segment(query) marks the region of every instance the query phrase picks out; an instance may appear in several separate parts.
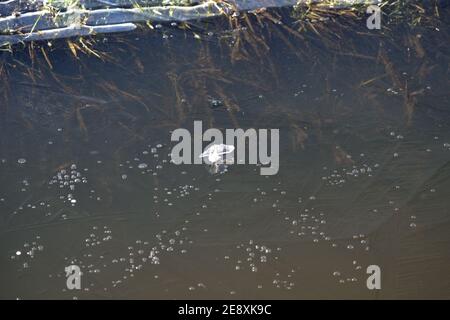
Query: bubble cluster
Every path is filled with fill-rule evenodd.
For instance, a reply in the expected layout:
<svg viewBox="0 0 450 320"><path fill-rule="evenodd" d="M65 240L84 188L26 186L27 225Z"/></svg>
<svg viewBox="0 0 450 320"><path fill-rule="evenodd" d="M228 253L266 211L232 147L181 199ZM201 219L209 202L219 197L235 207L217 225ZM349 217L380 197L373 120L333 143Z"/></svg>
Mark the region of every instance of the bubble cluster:
<svg viewBox="0 0 450 320"><path fill-rule="evenodd" d="M344 184L350 181L352 181L358 178L365 177L372 177L375 171L380 165L376 163L373 165L365 164L359 165L361 166L354 165L350 168L344 168L332 170L330 173L322 177L321 179L326 182L327 185L332 186L339 186ZM323 170L328 170L328 168L324 166Z"/></svg>
<svg viewBox="0 0 450 320"><path fill-rule="evenodd" d="M279 289L282 289L291 290L295 287L295 283L292 279L295 273L295 269L292 269L287 275L283 277L278 271L275 275L275 277L272 282L273 286L274 286Z"/></svg>
<svg viewBox="0 0 450 320"><path fill-rule="evenodd" d="M59 170L55 176L49 181L49 185L53 186L54 185L67 192L62 198L73 206L78 202L73 194L76 189L76 186L82 184L87 184L88 182L87 178L78 170L76 164L72 164L69 168L64 168ZM88 169L83 170L88 172Z"/></svg>
<svg viewBox="0 0 450 320"><path fill-rule="evenodd" d="M33 260L38 256L44 251L44 246L41 241L41 236L37 235L30 241L26 242L19 248L12 250L12 254L10 255L10 259L18 263L18 269L20 270L29 269L33 263Z"/></svg>
<svg viewBox="0 0 450 320"><path fill-rule="evenodd" d="M246 243L241 243L235 247L240 251L240 255L238 252L234 262L235 264L234 268L236 271L247 270L254 272L258 272L259 268L261 267L270 260L274 258L271 248L261 244L256 244L252 239ZM230 257L228 256L223 257L226 261L230 261Z"/></svg>
<svg viewBox="0 0 450 320"><path fill-rule="evenodd" d="M183 235L187 229L186 225L190 222L185 222L185 225L173 231L163 230L153 237L146 240L140 239L125 242L119 241L113 237L113 230L108 226L95 226L91 227L90 232L83 240L84 249L80 255L64 257L65 265L77 265L84 275L83 280L85 284L83 289L85 292L93 290L108 291L114 288L124 285L129 280L133 278L147 267L160 265L163 256L177 253L182 254L187 254L187 248L192 242L189 238ZM49 274L49 278L60 278L65 275L62 271L55 274ZM99 283L103 283L103 287L99 287ZM158 278L156 273L154 279ZM106 280L109 284L105 285ZM65 292L65 288L61 289Z"/></svg>

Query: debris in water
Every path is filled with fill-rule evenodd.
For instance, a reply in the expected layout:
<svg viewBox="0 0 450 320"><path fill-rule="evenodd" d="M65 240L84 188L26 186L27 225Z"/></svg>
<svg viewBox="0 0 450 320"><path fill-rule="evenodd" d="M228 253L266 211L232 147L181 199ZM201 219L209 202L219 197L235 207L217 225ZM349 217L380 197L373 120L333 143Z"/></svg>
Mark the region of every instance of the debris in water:
<svg viewBox="0 0 450 320"><path fill-rule="evenodd" d="M235 147L231 145L219 144L215 144L208 147L200 156L200 158L207 158L210 164L209 168L209 172L212 174L223 173L227 172L227 164L233 163L233 159L223 159L223 155L230 153L234 151Z"/></svg>
<svg viewBox="0 0 450 320"><path fill-rule="evenodd" d="M214 144L207 148L200 156L200 158L202 158L207 157L209 162L214 163L218 162L219 161L223 159L222 155L227 154L233 152L235 148L231 145L219 144Z"/></svg>

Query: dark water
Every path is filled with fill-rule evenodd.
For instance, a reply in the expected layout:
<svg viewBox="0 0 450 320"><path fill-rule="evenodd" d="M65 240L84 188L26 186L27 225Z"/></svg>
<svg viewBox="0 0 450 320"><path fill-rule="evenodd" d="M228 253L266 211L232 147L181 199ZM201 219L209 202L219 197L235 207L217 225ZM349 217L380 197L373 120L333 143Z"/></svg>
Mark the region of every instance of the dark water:
<svg viewBox="0 0 450 320"><path fill-rule="evenodd" d="M401 23L379 31L367 31L364 20L340 18L307 26L307 31L295 32L299 26L287 10L245 16L230 24L227 19L191 23L189 30L173 24L113 37L98 37L92 47L101 57L78 51L76 58L64 41L2 54L0 164L0 297L8 299L53 298L71 299L124 298L368 298L450 298L450 197L449 12L444 10L433 26L411 28ZM227 174L211 175L204 165L175 165L170 163L170 132L178 127L192 129L194 120L202 120L205 128L280 128L280 170L276 176L261 176L256 165L230 166ZM80 266L82 273L82 290L67 290L64 268L72 264ZM374 264L381 267L382 290L367 290L367 266Z"/></svg>

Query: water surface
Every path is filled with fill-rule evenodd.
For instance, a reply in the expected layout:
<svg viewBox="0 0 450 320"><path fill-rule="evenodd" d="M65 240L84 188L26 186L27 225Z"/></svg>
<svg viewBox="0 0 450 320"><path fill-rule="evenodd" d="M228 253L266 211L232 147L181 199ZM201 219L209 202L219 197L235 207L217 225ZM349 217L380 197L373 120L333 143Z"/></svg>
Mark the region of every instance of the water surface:
<svg viewBox="0 0 450 320"><path fill-rule="evenodd" d="M62 41L2 54L0 165L0 297L8 299L201 298L361 298L365 299L450 298L449 179L450 175L449 48L448 10L442 10L438 25L411 28L399 23L387 29L368 31L364 20L339 18L335 21L311 22L302 32L290 9L243 15L236 20L220 19L190 23L188 28L179 24L157 25L153 28L116 36L97 37L84 53ZM202 120L205 128L280 128L280 170L276 176L261 176L257 165L230 166L226 174L212 175L204 165L171 165L171 131L177 128L192 128L194 120ZM74 263L83 270L81 291L67 291L64 268ZM382 269L382 290L369 291L366 286L366 268L373 263Z"/></svg>

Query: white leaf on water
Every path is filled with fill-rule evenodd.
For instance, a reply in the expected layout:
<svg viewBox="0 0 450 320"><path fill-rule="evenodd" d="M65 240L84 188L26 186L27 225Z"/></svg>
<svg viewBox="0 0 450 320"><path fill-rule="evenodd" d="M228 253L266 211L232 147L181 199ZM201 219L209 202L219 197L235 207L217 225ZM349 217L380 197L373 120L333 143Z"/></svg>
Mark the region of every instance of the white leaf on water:
<svg viewBox="0 0 450 320"><path fill-rule="evenodd" d="M235 147L233 145L217 144L213 144L215 145L210 145L200 156L200 158L207 157L208 157L208 159L211 163L215 163L222 159L222 155L230 153L234 151Z"/></svg>

